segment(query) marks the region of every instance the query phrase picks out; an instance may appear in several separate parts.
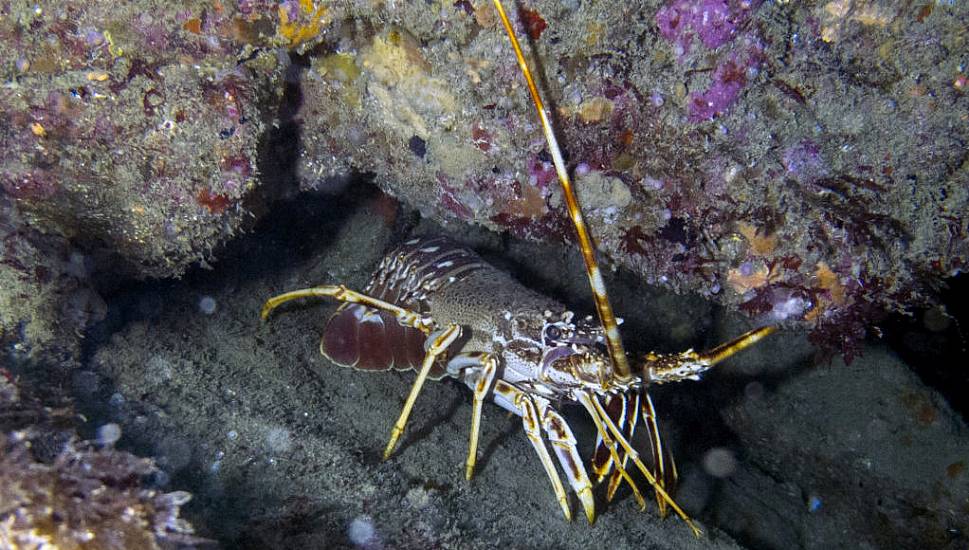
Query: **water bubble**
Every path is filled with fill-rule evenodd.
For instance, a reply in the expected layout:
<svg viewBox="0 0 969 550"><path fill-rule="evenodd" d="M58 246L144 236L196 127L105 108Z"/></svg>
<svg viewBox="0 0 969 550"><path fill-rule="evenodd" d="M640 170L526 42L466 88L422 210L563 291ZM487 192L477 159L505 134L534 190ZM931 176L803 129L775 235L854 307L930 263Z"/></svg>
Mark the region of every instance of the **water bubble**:
<svg viewBox="0 0 969 550"><path fill-rule="evenodd" d="M266 436L266 444L270 452L277 454L286 452L290 450L292 446L292 439L289 430L281 427L274 427L269 430Z"/></svg>
<svg viewBox="0 0 969 550"><path fill-rule="evenodd" d="M217 305L216 300L210 296L203 296L199 301L198 307L203 314L208 315L212 315L216 311Z"/></svg>
<svg viewBox="0 0 969 550"><path fill-rule="evenodd" d="M364 546L372 543L375 536L375 528L371 518L367 516L361 516L352 520L348 528L347 535L351 542L356 546Z"/></svg>
<svg viewBox="0 0 969 550"><path fill-rule="evenodd" d="M125 404L126 400L124 396L120 393L116 392L110 396L109 401L109 405L114 408L120 408Z"/></svg>
<svg viewBox="0 0 969 550"><path fill-rule="evenodd" d="M706 472L713 477L722 478L728 477L734 473L737 466L737 462L733 452L728 449L719 447L708 450L703 459L703 466Z"/></svg>
<svg viewBox="0 0 969 550"><path fill-rule="evenodd" d="M819 511L822 506L822 502L821 498L815 495L811 495L807 500L807 508L810 513L815 513Z"/></svg>
<svg viewBox="0 0 969 550"><path fill-rule="evenodd" d="M230 430L226 435L227 439L231 441L233 441L237 439L239 435L237 431L233 430Z"/></svg>
<svg viewBox="0 0 969 550"><path fill-rule="evenodd" d="M98 443L104 447L111 446L121 438L122 432L121 427L115 423L108 423L98 428L97 433Z"/></svg>

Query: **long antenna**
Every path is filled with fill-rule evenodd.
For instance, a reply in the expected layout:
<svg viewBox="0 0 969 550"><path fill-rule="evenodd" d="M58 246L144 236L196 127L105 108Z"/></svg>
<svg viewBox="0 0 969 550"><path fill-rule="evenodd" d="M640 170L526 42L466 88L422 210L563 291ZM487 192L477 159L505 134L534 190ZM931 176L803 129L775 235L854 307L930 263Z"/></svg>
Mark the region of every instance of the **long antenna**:
<svg viewBox="0 0 969 550"><path fill-rule="evenodd" d="M511 23L505 12L501 0L493 0L513 48L522 73L525 78L543 130L564 195L568 211L575 227L600 321L605 329L607 346L618 378L628 380L632 374L624 349L616 320L595 255L595 250L586 224L574 192L550 119L530 71L527 65L520 45Z"/></svg>

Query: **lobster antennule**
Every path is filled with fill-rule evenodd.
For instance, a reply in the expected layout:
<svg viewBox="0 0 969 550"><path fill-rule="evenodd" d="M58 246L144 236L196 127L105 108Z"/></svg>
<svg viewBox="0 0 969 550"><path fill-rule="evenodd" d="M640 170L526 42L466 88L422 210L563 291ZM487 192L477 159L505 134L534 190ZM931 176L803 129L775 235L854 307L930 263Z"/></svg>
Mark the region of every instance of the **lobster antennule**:
<svg viewBox="0 0 969 550"><path fill-rule="evenodd" d="M501 0L492 0L505 29L515 53L521 71L526 81L544 133L563 192L568 212L575 227L599 317L606 333L606 341L616 376L621 380L628 380L631 376L631 371L618 329L618 325L609 300L601 273L595 257L595 249L572 186L550 119L530 70L527 65L521 47L511 23L506 14ZM605 380L607 386L610 380Z"/></svg>
<svg viewBox="0 0 969 550"><path fill-rule="evenodd" d="M679 354L660 354L650 353L646 355L643 370L644 382L659 384L684 380L699 380L701 374L715 365L751 346L777 330L777 326L765 326L749 331L734 339L702 353L698 353L691 349Z"/></svg>

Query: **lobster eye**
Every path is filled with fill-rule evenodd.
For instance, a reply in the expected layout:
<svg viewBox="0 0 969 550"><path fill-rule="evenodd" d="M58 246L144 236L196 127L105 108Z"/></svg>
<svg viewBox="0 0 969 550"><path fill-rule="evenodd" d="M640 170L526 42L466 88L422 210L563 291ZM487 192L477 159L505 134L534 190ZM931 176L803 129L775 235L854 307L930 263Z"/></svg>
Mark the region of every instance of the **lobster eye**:
<svg viewBox="0 0 969 550"><path fill-rule="evenodd" d="M555 340L561 336L561 332L558 327L554 326L549 326L546 331L546 335L548 339Z"/></svg>

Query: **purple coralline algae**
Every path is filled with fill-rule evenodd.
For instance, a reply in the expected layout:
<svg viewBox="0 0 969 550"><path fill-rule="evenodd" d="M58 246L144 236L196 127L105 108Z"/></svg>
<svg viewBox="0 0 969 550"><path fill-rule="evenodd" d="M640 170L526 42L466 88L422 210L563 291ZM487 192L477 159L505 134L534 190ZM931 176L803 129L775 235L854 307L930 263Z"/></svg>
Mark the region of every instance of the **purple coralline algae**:
<svg viewBox="0 0 969 550"><path fill-rule="evenodd" d="M691 94L689 100L689 121L694 122L700 122L710 120L726 111L738 98L746 82L745 71L735 61L731 60L718 67L714 73L710 88L704 92Z"/></svg>
<svg viewBox="0 0 969 550"><path fill-rule="evenodd" d="M677 0L659 9L656 14L655 21L662 36L675 44L679 56L689 53L694 38L698 39L707 49L717 49L735 37L739 28L759 5L761 1L691 0Z"/></svg>

